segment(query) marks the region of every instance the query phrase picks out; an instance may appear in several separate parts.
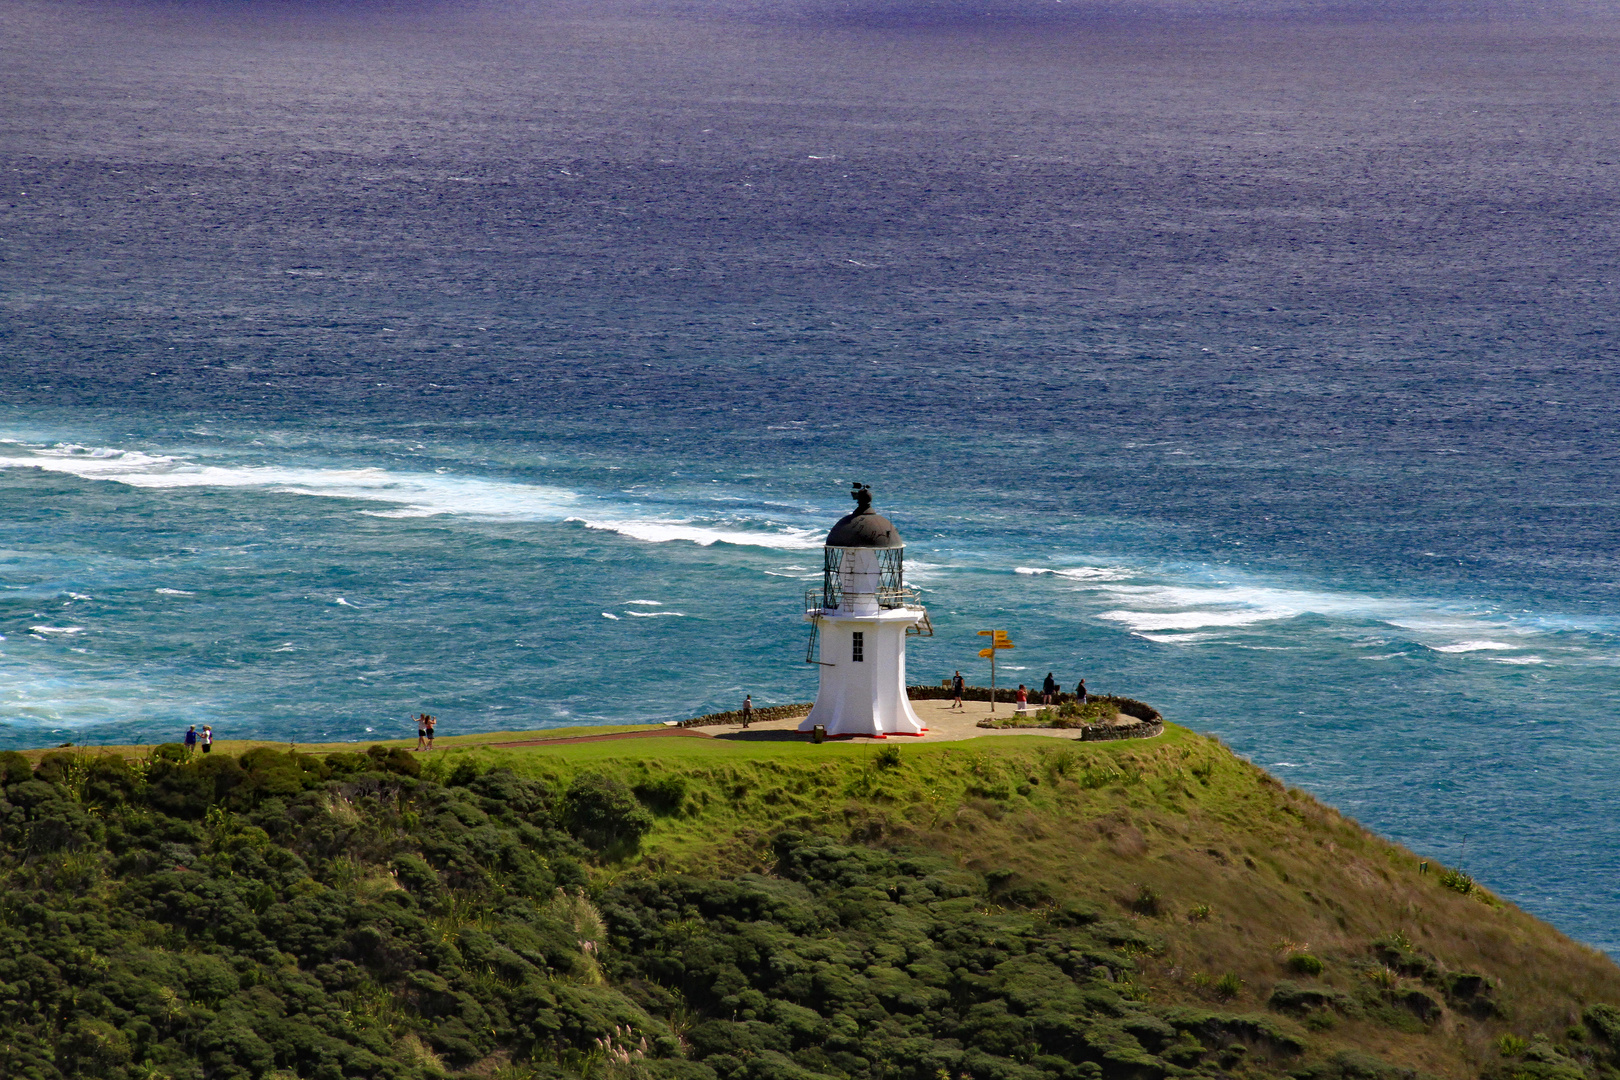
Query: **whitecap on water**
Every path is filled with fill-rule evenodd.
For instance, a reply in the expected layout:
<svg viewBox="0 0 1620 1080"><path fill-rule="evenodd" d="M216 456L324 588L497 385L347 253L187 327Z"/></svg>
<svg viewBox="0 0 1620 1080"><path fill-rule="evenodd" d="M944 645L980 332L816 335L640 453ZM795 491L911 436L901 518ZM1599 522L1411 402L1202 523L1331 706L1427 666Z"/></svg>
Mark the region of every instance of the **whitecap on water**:
<svg viewBox="0 0 1620 1080"><path fill-rule="evenodd" d="M396 504L392 510L362 511L374 516L407 518L448 514L495 519L561 521L580 499L576 492L504 480L452 475L448 472L406 473L372 467L352 468L203 464L175 457L114 448L89 448L67 443L50 447L30 447L26 456L0 455L0 468L33 468L147 489L213 488L256 488L282 494L339 498Z"/></svg>
<svg viewBox="0 0 1620 1080"><path fill-rule="evenodd" d="M155 594L177 596L191 596L196 594L192 591L182 590L178 589L163 587L154 589Z"/></svg>
<svg viewBox="0 0 1620 1080"><path fill-rule="evenodd" d="M591 529L612 532L649 543L684 541L707 547L717 543L781 549L806 549L822 547L822 535L804 529L778 526L770 531L757 531L739 528L734 525L705 525L695 523L689 519L677 520L612 520L569 517L568 521Z"/></svg>
<svg viewBox="0 0 1620 1080"><path fill-rule="evenodd" d="M1104 611L1098 614L1098 618L1120 623L1136 632L1149 631L1189 630L1212 626L1235 627L1251 625L1256 623L1291 618L1300 613L1279 609L1258 609L1260 610L1159 612L1145 612L1125 610Z"/></svg>
<svg viewBox="0 0 1620 1080"><path fill-rule="evenodd" d="M1077 567L1060 569L1018 566L1013 569L1016 574L1028 576L1053 576L1075 580L1089 581L1110 580L1124 580L1131 576L1130 572L1118 568L1104 567Z"/></svg>
<svg viewBox="0 0 1620 1080"><path fill-rule="evenodd" d="M619 622L619 616L608 612L602 612L602 617Z"/></svg>
<svg viewBox="0 0 1620 1080"><path fill-rule="evenodd" d="M644 612L642 611L627 611L626 614L632 617L656 617L663 616L686 617L685 613L670 611Z"/></svg>
<svg viewBox="0 0 1620 1080"><path fill-rule="evenodd" d="M1463 653L1480 651L1503 650L1510 650L1517 647L1512 644L1490 640L1470 640L1450 644L1429 646L1433 651L1447 653Z"/></svg>
<svg viewBox="0 0 1620 1080"><path fill-rule="evenodd" d="M1212 643L1228 644L1232 641L1228 636L1221 632L1201 633L1157 633L1133 632L1133 636L1158 643L1181 645Z"/></svg>
<svg viewBox="0 0 1620 1080"><path fill-rule="evenodd" d="M57 635L71 635L83 632L85 628L77 626L59 627L36 625L29 627L30 631L36 634Z"/></svg>
<svg viewBox="0 0 1620 1080"><path fill-rule="evenodd" d="M628 605L638 605L658 607L663 606L661 602L641 599L624 601Z"/></svg>

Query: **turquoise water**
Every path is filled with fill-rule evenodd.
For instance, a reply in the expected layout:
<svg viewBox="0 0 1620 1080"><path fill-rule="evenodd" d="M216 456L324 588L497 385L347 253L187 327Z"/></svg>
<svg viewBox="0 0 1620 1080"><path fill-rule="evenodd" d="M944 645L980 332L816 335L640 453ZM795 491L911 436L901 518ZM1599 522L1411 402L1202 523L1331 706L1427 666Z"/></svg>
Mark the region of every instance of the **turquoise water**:
<svg viewBox="0 0 1620 1080"><path fill-rule="evenodd" d="M911 645L913 679L986 678L975 631L1005 628L1019 645L1002 676L1037 684L1045 674L1144 699L1417 851L1455 865L1589 943L1618 947L1620 607L1616 586L1615 311L1610 23L1333 21L1045 23L904 18L812 20L478 8L369 9L57 7L6 4L21 41L4 88L27 122L7 138L0 410L0 744L161 740L207 722L221 735L323 740L407 736L415 711L435 712L445 733L668 718L813 696L799 604L852 479L868 482L907 540L907 578L924 591L937 635Z"/></svg>

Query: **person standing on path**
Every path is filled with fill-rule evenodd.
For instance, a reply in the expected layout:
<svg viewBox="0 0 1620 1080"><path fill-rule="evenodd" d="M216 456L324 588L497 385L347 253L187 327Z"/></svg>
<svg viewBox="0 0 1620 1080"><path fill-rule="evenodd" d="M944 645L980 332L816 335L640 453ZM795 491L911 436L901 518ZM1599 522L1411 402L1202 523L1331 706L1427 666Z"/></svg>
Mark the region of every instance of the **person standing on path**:
<svg viewBox="0 0 1620 1080"><path fill-rule="evenodd" d="M1019 713L1027 713L1028 701L1028 695L1027 690L1024 684L1019 684L1016 696L1017 705L1016 710Z"/></svg>
<svg viewBox="0 0 1620 1080"><path fill-rule="evenodd" d="M951 709L964 709L963 696L965 686L965 681L960 670L956 670L952 679L953 704Z"/></svg>
<svg viewBox="0 0 1620 1080"><path fill-rule="evenodd" d="M195 726L189 726L184 738L184 745L188 756L194 752L198 741L198 734Z"/></svg>
<svg viewBox="0 0 1620 1080"><path fill-rule="evenodd" d="M427 723L428 717L426 713L421 713L415 718L418 729L418 743L413 752L420 752L428 749L428 732Z"/></svg>
<svg viewBox="0 0 1620 1080"><path fill-rule="evenodd" d="M1085 684L1085 680L1082 678L1077 685L1075 692L1076 701L1081 705L1085 705L1088 701L1088 696Z"/></svg>
<svg viewBox="0 0 1620 1080"><path fill-rule="evenodd" d="M751 698L751 694L745 695L745 699L741 711L743 728L748 728L753 718L753 710Z"/></svg>
<svg viewBox="0 0 1620 1080"><path fill-rule="evenodd" d="M436 725L436 717L424 714L426 748L430 753L433 748Z"/></svg>
<svg viewBox="0 0 1620 1080"><path fill-rule="evenodd" d="M214 738L211 726L204 725L200 737L201 750L205 755L211 752L211 748Z"/></svg>
<svg viewBox="0 0 1620 1080"><path fill-rule="evenodd" d="M1042 706L1051 706L1059 688L1053 673L1049 671L1044 680L1042 691Z"/></svg>

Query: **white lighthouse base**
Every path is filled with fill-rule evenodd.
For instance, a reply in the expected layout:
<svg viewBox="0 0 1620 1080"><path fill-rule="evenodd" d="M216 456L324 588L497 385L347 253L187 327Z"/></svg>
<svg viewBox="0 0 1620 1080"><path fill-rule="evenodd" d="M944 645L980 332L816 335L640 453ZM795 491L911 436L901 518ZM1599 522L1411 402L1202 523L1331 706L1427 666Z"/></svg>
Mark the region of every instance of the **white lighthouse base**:
<svg viewBox="0 0 1620 1080"><path fill-rule="evenodd" d="M906 631L923 617L921 608L874 609L855 615L836 610L820 613L820 682L814 707L798 729L807 732L822 724L829 736L852 735L883 737L890 735L922 735L927 729L910 705L906 690L905 651ZM861 660L855 660L855 636L861 634Z"/></svg>

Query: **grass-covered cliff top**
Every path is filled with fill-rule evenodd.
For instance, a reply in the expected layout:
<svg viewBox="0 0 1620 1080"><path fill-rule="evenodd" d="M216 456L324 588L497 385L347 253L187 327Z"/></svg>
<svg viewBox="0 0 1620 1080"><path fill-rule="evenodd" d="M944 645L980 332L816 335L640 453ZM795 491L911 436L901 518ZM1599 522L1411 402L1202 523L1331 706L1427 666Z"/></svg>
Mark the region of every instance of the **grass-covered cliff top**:
<svg viewBox="0 0 1620 1080"><path fill-rule="evenodd" d="M1091 744L1026 735L884 747L668 738L497 748L473 739L421 756L396 747L293 754L271 747L179 761L175 752L5 754L0 818L0 1074L9 1077L615 1077L619 1080L1151 1080L1179 1076L1393 1077L1410 1073L1531 1080L1613 1080L1620 1061L1620 968L1441 867L1428 866L1196 734L1173 726L1154 741Z"/></svg>

